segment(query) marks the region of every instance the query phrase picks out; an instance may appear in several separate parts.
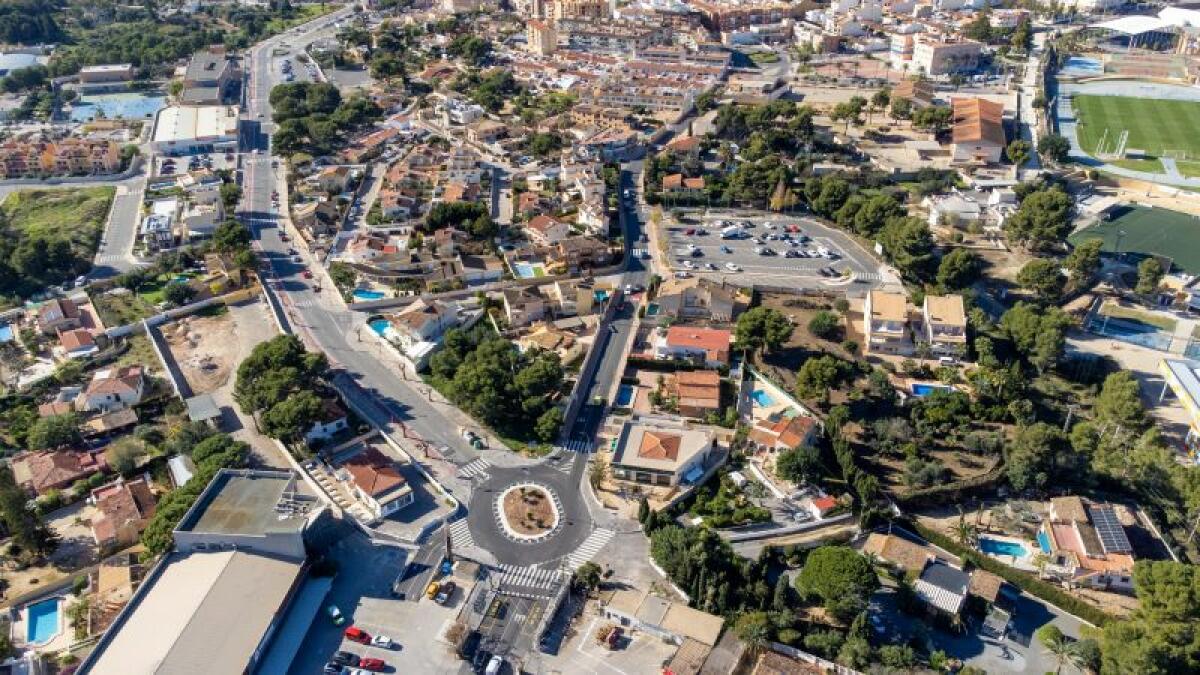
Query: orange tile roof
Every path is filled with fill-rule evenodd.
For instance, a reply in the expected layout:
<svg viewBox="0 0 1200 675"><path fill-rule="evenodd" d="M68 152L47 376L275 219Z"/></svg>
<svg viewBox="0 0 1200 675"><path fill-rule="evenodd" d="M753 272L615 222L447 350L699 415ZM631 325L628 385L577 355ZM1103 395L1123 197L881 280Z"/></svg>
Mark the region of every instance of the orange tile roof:
<svg viewBox="0 0 1200 675"><path fill-rule="evenodd" d="M1004 146L1006 139L1003 124L1003 104L979 98L955 98L953 102L953 122L952 139L954 143L974 143L985 141Z"/></svg>
<svg viewBox="0 0 1200 675"><path fill-rule="evenodd" d="M732 333L725 329L700 328L687 326L673 326L667 330L666 342L669 346L691 348L704 350L710 360L719 361L728 361Z"/></svg>
<svg viewBox="0 0 1200 675"><path fill-rule="evenodd" d="M59 333L59 339L60 343L66 350L71 351L85 347L95 346L95 342L91 334L87 331L83 329L75 329Z"/></svg>
<svg viewBox="0 0 1200 675"><path fill-rule="evenodd" d="M681 438L677 435L646 431L643 435L642 442L638 451L638 456L643 458L676 461L680 450Z"/></svg>
<svg viewBox="0 0 1200 675"><path fill-rule="evenodd" d="M375 497L386 493L405 484L406 480L396 467L394 463L375 448L368 447L345 462L344 466L350 473L356 485L367 494Z"/></svg>

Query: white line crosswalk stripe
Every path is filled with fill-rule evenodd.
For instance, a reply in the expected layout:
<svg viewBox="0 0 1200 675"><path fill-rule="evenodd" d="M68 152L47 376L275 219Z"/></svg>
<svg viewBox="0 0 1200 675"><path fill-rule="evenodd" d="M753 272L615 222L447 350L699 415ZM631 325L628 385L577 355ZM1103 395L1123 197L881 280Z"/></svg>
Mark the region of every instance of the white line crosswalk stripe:
<svg viewBox="0 0 1200 675"><path fill-rule="evenodd" d="M564 447L565 450L576 453L588 454L592 449L592 441L575 439L568 442Z"/></svg>
<svg viewBox="0 0 1200 675"><path fill-rule="evenodd" d="M450 524L449 529L452 547L475 547L475 543L468 527L467 520L464 518Z"/></svg>
<svg viewBox="0 0 1200 675"><path fill-rule="evenodd" d="M577 550L567 557L567 568L573 571L578 569L584 564L592 559L607 543L615 535L614 531L604 528L596 528L584 541Z"/></svg>
<svg viewBox="0 0 1200 675"><path fill-rule="evenodd" d="M485 475L491 466L490 462L483 458L478 458L460 467L457 472L457 477L461 479L477 477Z"/></svg>
<svg viewBox="0 0 1200 675"><path fill-rule="evenodd" d="M553 590L562 579L563 574L558 570L527 566L521 566L504 564L499 567L501 574L499 582L502 588L515 588Z"/></svg>

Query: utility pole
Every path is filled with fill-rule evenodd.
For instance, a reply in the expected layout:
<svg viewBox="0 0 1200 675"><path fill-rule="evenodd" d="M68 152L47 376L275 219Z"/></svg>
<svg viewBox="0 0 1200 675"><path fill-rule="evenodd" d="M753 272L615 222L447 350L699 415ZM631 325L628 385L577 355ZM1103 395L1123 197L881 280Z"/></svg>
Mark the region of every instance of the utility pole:
<svg viewBox="0 0 1200 675"><path fill-rule="evenodd" d="M1066 433L1070 427L1070 424L1073 414L1079 405L1073 403L1068 405L1067 414L1062 431Z"/></svg>

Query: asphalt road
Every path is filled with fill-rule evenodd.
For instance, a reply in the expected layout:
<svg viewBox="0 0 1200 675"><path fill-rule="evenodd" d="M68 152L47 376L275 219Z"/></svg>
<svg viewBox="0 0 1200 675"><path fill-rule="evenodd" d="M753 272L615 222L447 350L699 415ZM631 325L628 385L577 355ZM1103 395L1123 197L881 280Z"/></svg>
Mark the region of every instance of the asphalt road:
<svg viewBox="0 0 1200 675"><path fill-rule="evenodd" d="M137 263L133 250L139 227L139 217L145 186L145 176L136 176L115 184L118 188L100 244L94 259L93 268L88 277L95 279L102 279L118 275L133 268Z"/></svg>

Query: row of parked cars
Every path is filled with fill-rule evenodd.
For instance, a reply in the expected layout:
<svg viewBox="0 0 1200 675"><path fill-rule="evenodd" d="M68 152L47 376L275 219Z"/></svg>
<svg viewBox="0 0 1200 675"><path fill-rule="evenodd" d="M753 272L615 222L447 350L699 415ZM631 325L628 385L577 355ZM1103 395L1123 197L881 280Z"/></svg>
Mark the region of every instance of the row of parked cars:
<svg viewBox="0 0 1200 675"><path fill-rule="evenodd" d="M323 668L323 675L367 675L385 670L388 664L382 659L375 657L363 657L348 651L336 651ZM391 650L400 646L386 635L372 635L358 627L352 625L344 629L343 635L346 639L359 644ZM326 613L335 626L343 626L346 621L345 617L336 605L330 604L326 609Z"/></svg>

